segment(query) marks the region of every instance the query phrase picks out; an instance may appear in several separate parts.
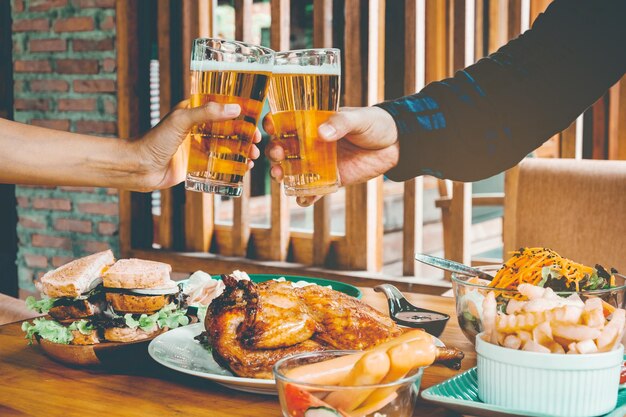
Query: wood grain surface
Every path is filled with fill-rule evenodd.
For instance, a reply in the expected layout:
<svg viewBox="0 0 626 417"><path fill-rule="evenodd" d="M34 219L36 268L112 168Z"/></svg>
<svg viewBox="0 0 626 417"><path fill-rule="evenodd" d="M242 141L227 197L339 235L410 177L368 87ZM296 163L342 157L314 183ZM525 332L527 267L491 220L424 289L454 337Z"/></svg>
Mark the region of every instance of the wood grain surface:
<svg viewBox="0 0 626 417"><path fill-rule="evenodd" d="M146 353L129 361L119 357L118 366L113 365L105 369L70 368L50 360L35 346L28 346L19 323L11 323L0 327L0 416L81 416L117 416L130 417L143 416L280 417L280 409L277 397L250 394L228 389L208 381L171 371L153 362ZM473 346L462 334L455 318L453 298L416 294L407 294L407 298L418 306L443 312L452 316L441 338L448 345L462 349L466 354L462 370L475 366L475 354ZM454 376L457 372L438 366L430 366L424 373L422 389ZM414 416L456 416L456 414L420 401ZM364 301L381 310L386 312L386 302L383 296L368 288L362 288Z"/></svg>

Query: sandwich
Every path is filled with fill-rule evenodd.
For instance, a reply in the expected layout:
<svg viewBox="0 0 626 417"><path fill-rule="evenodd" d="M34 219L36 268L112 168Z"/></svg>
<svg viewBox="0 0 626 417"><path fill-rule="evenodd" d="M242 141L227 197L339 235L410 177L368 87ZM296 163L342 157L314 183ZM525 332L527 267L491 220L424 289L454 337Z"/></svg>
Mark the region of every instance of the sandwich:
<svg viewBox="0 0 626 417"><path fill-rule="evenodd" d="M49 316L34 319L32 323L24 322L22 328L30 340L36 336L54 343L78 345L89 345L105 342L130 342L149 338L169 329L188 324L190 319L186 316L185 296L174 281L170 279L171 268L168 264L136 259L125 259L115 262L112 251L106 250L71 262L45 274L36 285L42 293L41 301L29 296L26 300L28 308Z"/></svg>
<svg viewBox="0 0 626 417"><path fill-rule="evenodd" d="M42 294L42 298L38 301L33 297L27 297L26 302L30 309L43 314L48 314L51 318L38 318L32 323L24 322L23 328L27 333L27 337L31 338L35 335L56 343L86 345L99 343L101 339L97 328L94 323L106 308L105 296L101 289L102 275L115 261L112 251L107 250L71 262L43 275L36 285Z"/></svg>
<svg viewBox="0 0 626 417"><path fill-rule="evenodd" d="M188 324L189 320L184 311L186 297L178 286L171 278L171 265L159 262L136 259L123 259L118 261L103 274L103 289L106 301L109 307L101 324L105 340L119 342L128 342L140 340L152 337L168 329Z"/></svg>

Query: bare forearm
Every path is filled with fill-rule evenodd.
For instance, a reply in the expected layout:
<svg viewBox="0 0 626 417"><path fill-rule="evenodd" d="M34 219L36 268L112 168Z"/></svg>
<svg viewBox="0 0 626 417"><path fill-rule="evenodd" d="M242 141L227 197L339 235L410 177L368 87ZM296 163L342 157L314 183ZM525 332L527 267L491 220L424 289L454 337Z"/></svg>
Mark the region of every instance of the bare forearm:
<svg viewBox="0 0 626 417"><path fill-rule="evenodd" d="M130 182L128 176L132 174L136 163L128 149L131 145L127 141L76 134L41 128L0 119L0 183L14 183L23 184L122 187Z"/></svg>

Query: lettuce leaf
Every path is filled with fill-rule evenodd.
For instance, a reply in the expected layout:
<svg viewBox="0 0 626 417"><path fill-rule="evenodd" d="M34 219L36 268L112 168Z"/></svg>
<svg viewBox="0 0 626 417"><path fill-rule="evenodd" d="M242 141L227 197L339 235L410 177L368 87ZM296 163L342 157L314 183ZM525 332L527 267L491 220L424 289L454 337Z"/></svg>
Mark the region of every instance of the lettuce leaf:
<svg viewBox="0 0 626 417"><path fill-rule="evenodd" d="M53 306L57 299L53 298L49 298L44 296L41 300L37 300L32 296L28 296L25 301L27 308L31 310L35 311L39 313L46 314Z"/></svg>
<svg viewBox="0 0 626 417"><path fill-rule="evenodd" d="M33 323L25 322L22 325L22 330L26 332L26 339L28 339L30 344L32 344L32 340L35 335L38 335L44 339L55 343L64 344L68 344L74 339L70 329L55 321L43 318L33 319Z"/></svg>
<svg viewBox="0 0 626 417"><path fill-rule="evenodd" d="M88 334L96 328L91 324L91 323L86 320L80 320L72 323L68 328L70 331L74 331L78 330L81 334L87 335Z"/></svg>
<svg viewBox="0 0 626 417"><path fill-rule="evenodd" d="M149 332L154 330L157 325L160 328L168 327L168 328L172 329L189 324L189 318L185 315L186 311L177 309L175 303L171 303L152 315L143 314L138 318L134 318L132 314L128 313L124 315L125 322L127 326L134 329L138 327L142 330Z"/></svg>

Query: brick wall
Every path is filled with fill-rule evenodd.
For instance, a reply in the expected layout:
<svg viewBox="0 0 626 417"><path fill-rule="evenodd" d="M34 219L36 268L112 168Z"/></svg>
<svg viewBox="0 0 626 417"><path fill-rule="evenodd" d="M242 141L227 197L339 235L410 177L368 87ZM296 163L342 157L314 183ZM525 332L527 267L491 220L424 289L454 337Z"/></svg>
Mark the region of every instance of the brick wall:
<svg viewBox="0 0 626 417"><path fill-rule="evenodd" d="M12 0L14 91L14 117L16 121L61 130L105 136L117 135L116 105L115 0ZM22 295L34 289L33 280L52 267L56 267L76 257L108 248L118 250L118 199L116 190L78 187L40 187L18 186L16 190L19 217L18 232L19 245L18 260L19 285Z"/></svg>

